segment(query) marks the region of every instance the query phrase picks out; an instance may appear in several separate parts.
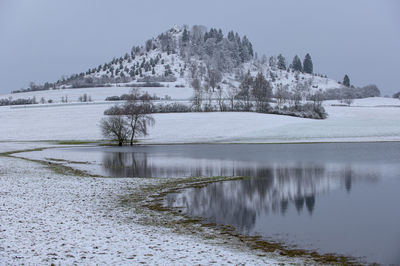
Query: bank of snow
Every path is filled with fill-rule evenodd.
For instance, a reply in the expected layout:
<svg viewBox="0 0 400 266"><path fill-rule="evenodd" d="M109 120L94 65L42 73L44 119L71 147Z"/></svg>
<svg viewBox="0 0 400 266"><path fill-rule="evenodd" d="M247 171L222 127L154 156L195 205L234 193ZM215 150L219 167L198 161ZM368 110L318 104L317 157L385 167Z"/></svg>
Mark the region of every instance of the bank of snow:
<svg viewBox="0 0 400 266"><path fill-rule="evenodd" d="M381 97L370 97L368 98L358 99L354 99L352 104L350 105L353 107L400 107L400 99ZM334 105L341 104L340 101L336 100L328 100L330 101L325 101L324 104L328 106L330 105Z"/></svg>
<svg viewBox="0 0 400 266"><path fill-rule="evenodd" d="M0 168L0 225L0 264L9 265L78 264L103 264L112 265L145 263L154 265L183 264L256 264L301 263L300 259L291 259L271 254L267 256L258 256L259 252L252 251L243 246L226 246L218 240L205 240L195 236L176 234L170 229L153 226L146 226L136 223L141 216L130 206L123 206L120 198L131 193L150 182L158 182L154 179L140 179L94 178L56 175L41 165L18 159L0 157L0 165L7 165L7 168Z"/></svg>
<svg viewBox="0 0 400 266"><path fill-rule="evenodd" d="M78 102L78 98L86 94L91 97L92 101L104 101L107 97L114 96L120 96L129 93L132 89L132 87L96 87L92 88L68 89L60 89L19 93L0 95L0 99L7 99L11 97L13 99L26 99L35 97L38 103L43 96L46 102L51 99L55 103L60 103L63 99L67 98L69 102ZM158 97L163 98L167 95L173 99L187 99L191 97L192 93L192 89L187 87L180 88L174 87L174 84L164 84L165 87L156 87L141 88L141 92L147 92L151 95L155 95ZM176 81L176 85L180 85L180 83Z"/></svg>
<svg viewBox="0 0 400 266"><path fill-rule="evenodd" d="M211 142L243 142L248 143L261 142L265 143L294 142L345 141L400 141L400 107L393 107L394 103L385 98L369 98L355 101L360 107L331 106L328 101L325 106L329 116L324 120L316 120L285 116L266 114L235 112L219 113L180 113L158 114L154 115L156 122L155 127L150 129L150 133L146 138L140 139L142 143L185 143ZM110 104L93 104L93 105L46 107L30 107L14 109L9 107L0 107L0 141L60 140L97 140L102 139L99 124L105 109L111 106Z"/></svg>

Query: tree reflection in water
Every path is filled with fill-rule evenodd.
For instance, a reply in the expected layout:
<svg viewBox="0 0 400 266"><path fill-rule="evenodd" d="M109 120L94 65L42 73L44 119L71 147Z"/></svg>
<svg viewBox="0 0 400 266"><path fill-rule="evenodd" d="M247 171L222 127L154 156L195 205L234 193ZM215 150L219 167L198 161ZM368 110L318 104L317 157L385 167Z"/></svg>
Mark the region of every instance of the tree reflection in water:
<svg viewBox="0 0 400 266"><path fill-rule="evenodd" d="M380 178L377 172L370 169L364 171L359 168L354 169L351 165L332 165L320 163L316 164L299 162L295 164L275 163L269 164L265 162L259 163L230 160L213 160L153 155L143 152L114 152L104 154L103 167L111 176L120 177L177 177L200 176L241 176L252 177L247 179L214 183L202 188L186 189L180 193L167 195L165 205L184 208L189 215L205 217L214 222L234 225L245 231L249 230L253 227L257 215L261 212L285 215L290 206L294 206L300 215L304 210L311 216L315 207L317 194L328 193L331 189L345 188L350 194L354 180L376 181Z"/></svg>
<svg viewBox="0 0 400 266"><path fill-rule="evenodd" d="M379 179L379 175L374 171L355 173L349 165L335 170L328 169L321 165L308 165L292 167L278 165L266 168L235 170L240 174L252 177L248 179L213 183L201 188L192 188L186 189L181 192L168 195L165 200L166 206L183 208L184 212L192 216L197 216L205 218L212 222L223 224L231 224L243 232L248 233L254 226L257 217L260 213L284 215L292 204L299 215L305 211L311 216L315 208L317 195L330 192L330 190L344 188L350 193L353 182L360 180L374 182Z"/></svg>

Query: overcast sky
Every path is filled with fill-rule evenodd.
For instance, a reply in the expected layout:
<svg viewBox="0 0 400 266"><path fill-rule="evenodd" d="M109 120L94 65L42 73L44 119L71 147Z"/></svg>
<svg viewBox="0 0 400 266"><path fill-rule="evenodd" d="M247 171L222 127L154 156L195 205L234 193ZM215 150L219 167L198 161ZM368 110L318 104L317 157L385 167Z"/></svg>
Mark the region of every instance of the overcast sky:
<svg viewBox="0 0 400 266"><path fill-rule="evenodd" d="M141 45L148 39L170 28L174 25L190 25L199 24L223 29L224 33L231 29L249 37L258 54L275 55L282 53L290 62L296 53L302 58L308 51L313 58L315 72L325 74L334 79L342 80L345 73L349 74L352 84L362 86L371 83L377 84L383 94L392 94L400 89L400 1L396 0L309 0L278 1L254 0L227 1L209 0L194 1L184 0L152 1L116 0L112 1L58 0L0 0L0 93L6 93L27 86L30 81L38 83L58 80L61 76L81 72L122 55L134 45Z"/></svg>

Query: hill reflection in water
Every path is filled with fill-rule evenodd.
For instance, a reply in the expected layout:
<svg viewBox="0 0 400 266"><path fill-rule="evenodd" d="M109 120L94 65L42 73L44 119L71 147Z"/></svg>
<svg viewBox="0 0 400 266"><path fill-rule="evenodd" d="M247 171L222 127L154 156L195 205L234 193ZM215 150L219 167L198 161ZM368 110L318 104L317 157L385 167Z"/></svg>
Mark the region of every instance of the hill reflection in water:
<svg viewBox="0 0 400 266"><path fill-rule="evenodd" d="M363 256L367 262L379 262L385 264L398 264L398 258L400 213L395 203L400 201L398 190L400 186L400 143L335 143L337 144L239 145L160 145L102 149L102 165L104 173L109 176L120 177L150 177L173 178L196 176L244 176L249 177L240 180L212 183L202 188L188 188L174 194L166 195L164 205L181 208L183 212L191 216L200 216L211 222L231 225L244 234L255 235L325 253L335 252L346 255Z"/></svg>
<svg viewBox="0 0 400 266"><path fill-rule="evenodd" d="M239 176L251 176L242 180L228 181L213 183L201 188L193 188L185 189L180 193L170 194L166 197L165 204L171 207L184 208L186 213L192 216L200 216L216 223L233 225L246 232L251 230L255 224L256 216L262 212L266 214L271 213L285 215L289 206L293 206L300 215L304 210L311 216L317 201L317 196L335 189L344 189L350 194L353 182L376 182L381 178L378 171L354 171L351 166L337 167L325 167L321 165L307 165L285 166L279 165L268 167L235 169Z"/></svg>

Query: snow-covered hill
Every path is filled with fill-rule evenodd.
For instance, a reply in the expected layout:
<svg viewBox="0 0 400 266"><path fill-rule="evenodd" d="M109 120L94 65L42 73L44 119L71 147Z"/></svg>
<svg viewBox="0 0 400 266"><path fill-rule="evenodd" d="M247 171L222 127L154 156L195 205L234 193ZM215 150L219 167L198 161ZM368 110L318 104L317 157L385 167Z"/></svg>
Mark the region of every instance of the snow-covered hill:
<svg viewBox="0 0 400 266"><path fill-rule="evenodd" d="M225 91L229 89L237 89L243 76L249 72L254 76L261 71L270 83L274 92L279 87L285 87L289 92L301 89L304 97L316 90L323 90L343 87L338 82L323 75L295 71L292 65L285 61L284 69L279 62L278 57L271 56L268 61L266 56L259 57L253 52L251 43L246 36L240 37L237 33L229 32L225 37L222 32L212 28L208 31L204 26L193 26L190 30L186 27L174 27L156 37L146 41L144 46L134 46L129 53L81 73L65 77L53 83L46 83L40 86L32 84L28 90L36 90L47 89L49 93L43 92L15 93L11 95L4 95L0 98L12 97L13 99L26 98L35 96L38 102L40 98L51 99L55 102L61 101L62 96L67 96L70 101L77 101L77 94L89 93L94 100L104 100L104 96L119 95L128 91L130 86L140 86L150 81L155 86L165 86L160 90L150 90L163 93L159 96L169 95L173 98L187 98L187 95L192 93L192 81L197 78L205 86L218 86ZM65 89L72 88L86 88L105 86L110 87L105 90L78 91L74 92ZM184 92L175 88L184 88L190 92ZM116 88L119 86L128 88ZM177 91L182 94L178 96Z"/></svg>

